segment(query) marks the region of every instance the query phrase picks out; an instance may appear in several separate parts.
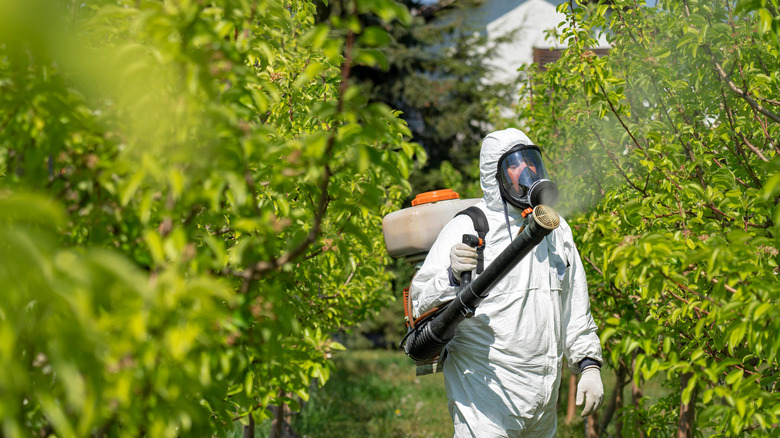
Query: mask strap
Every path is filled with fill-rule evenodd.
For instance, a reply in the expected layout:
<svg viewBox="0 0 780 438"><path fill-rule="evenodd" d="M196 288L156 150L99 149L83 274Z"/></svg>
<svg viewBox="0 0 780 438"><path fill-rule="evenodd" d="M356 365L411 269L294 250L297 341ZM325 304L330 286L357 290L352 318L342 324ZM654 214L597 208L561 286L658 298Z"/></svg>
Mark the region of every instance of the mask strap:
<svg viewBox="0 0 780 438"><path fill-rule="evenodd" d="M507 207L507 203L505 199L502 198L503 205L505 218L510 239L511 243L513 239L512 236L511 227L508 215Z"/></svg>

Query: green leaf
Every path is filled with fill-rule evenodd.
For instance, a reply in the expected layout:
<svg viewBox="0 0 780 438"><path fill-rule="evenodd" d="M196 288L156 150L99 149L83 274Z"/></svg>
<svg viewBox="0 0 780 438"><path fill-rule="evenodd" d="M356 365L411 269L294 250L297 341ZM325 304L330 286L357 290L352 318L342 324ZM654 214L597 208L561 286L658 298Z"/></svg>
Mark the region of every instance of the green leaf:
<svg viewBox="0 0 780 438"><path fill-rule="evenodd" d="M370 49L362 48L357 50L353 62L356 65L364 65L370 67L376 67L386 71L389 68L389 64L385 55L382 51L375 49Z"/></svg>
<svg viewBox="0 0 780 438"><path fill-rule="evenodd" d="M692 395L694 390L696 389L698 380L698 376L694 374L688 381L686 386L683 390L681 394L681 404L688 404L691 400Z"/></svg>
<svg viewBox="0 0 780 438"><path fill-rule="evenodd" d="M752 11L759 9L762 5L762 0L738 0L735 10L735 14L740 14Z"/></svg>
<svg viewBox="0 0 780 438"><path fill-rule="evenodd" d="M746 333L747 325L745 322L740 322L733 325L729 328L729 351L733 353L733 349L737 347L742 341Z"/></svg>
<svg viewBox="0 0 780 438"><path fill-rule="evenodd" d="M24 192L18 192L6 197L0 196L0 222L10 222L29 223L50 228L62 227L65 223L66 217L60 206L51 199L39 194Z"/></svg>
<svg viewBox="0 0 780 438"><path fill-rule="evenodd" d="M765 182L763 187L759 193L759 197L764 201L770 200L780 196L780 173L775 173Z"/></svg>
<svg viewBox="0 0 780 438"><path fill-rule="evenodd" d="M738 369L737 369L730 372L725 379L725 382L729 385L733 385L738 382L742 380L743 375L743 371Z"/></svg>
<svg viewBox="0 0 780 438"><path fill-rule="evenodd" d="M758 10L759 23L758 27L758 31L760 34L764 34L772 28L773 17L767 9L762 8Z"/></svg>
<svg viewBox="0 0 780 438"><path fill-rule="evenodd" d="M144 170L142 169L133 173L132 177L126 182L120 191L121 201L120 201L122 206L126 206L139 188L144 179L146 175Z"/></svg>
<svg viewBox="0 0 780 438"><path fill-rule="evenodd" d="M151 254L154 261L155 265L160 265L164 263L165 259L165 252L163 248L163 242L161 236L157 232L150 230L144 231L144 240Z"/></svg>
<svg viewBox="0 0 780 438"><path fill-rule="evenodd" d="M324 45L328 38L330 30L327 25L323 24L319 24L319 25L307 31L301 39L301 43L312 48L314 52L315 51L321 49Z"/></svg>
<svg viewBox="0 0 780 438"><path fill-rule="evenodd" d="M254 371L250 371L245 374L244 379L244 392L246 395L251 397L253 395L254 383Z"/></svg>
<svg viewBox="0 0 780 438"><path fill-rule="evenodd" d="M387 31L378 26L367 26L359 38L359 44L370 47L378 47L386 45L391 42L391 38Z"/></svg>

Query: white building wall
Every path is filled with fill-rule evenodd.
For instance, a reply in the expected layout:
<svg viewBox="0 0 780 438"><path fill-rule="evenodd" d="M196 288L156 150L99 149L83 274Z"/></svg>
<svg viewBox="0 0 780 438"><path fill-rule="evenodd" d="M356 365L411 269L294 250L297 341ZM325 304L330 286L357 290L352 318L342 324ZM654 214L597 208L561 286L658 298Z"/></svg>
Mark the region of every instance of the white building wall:
<svg viewBox="0 0 780 438"><path fill-rule="evenodd" d="M551 39L546 37L547 30L555 30L560 33L559 25L565 21L565 14L557 13L555 5L544 0L528 0L486 25L486 32L489 40L494 41L513 32L512 41L499 45L495 58L491 59L491 64L496 68L492 80L498 82L507 82L515 80L518 75L517 69L523 65L531 64L533 60L533 48L566 48L565 44L558 43L557 38ZM609 47L606 38L601 37L599 47Z"/></svg>

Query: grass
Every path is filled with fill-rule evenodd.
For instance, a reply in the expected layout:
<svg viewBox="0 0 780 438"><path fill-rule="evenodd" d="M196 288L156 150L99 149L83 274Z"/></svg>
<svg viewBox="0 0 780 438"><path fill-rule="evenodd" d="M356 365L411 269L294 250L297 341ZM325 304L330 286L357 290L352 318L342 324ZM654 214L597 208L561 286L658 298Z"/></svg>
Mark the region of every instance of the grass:
<svg viewBox="0 0 780 438"><path fill-rule="evenodd" d="M447 398L442 373L416 377L414 363L400 351L384 350L352 350L337 353L334 358L335 369L326 385L313 391L310 399L302 408L301 412L293 415L291 423L292 427L301 438L324 438L381 437L428 438L453 437L453 428L447 407ZM577 415L572 424L565 424L566 403L568 392L567 375L565 371L560 395L557 438L581 438L585 436L585 427L580 416L581 407L577 407ZM605 390L605 406L614 385L614 375L610 369L604 369L602 373ZM270 430L270 421L257 425L256 436L267 437ZM657 395L662 391L656 382L645 387L647 395ZM624 390L624 399L630 402L630 388ZM235 438L241 437L240 426L236 428ZM624 425L625 433L630 425Z"/></svg>
<svg viewBox="0 0 780 438"><path fill-rule="evenodd" d="M335 357L336 369L328 383L314 393L299 415L294 419L292 426L302 438L338 437L342 438L361 437L452 437L453 428L447 407L447 398L442 373L416 377L414 363L400 351L378 350L343 351ZM582 419L578 416L571 425L565 425L565 405L568 389L565 384L560 395L558 437L583 437L585 428ZM606 392L612 387L614 376L605 370L604 377Z"/></svg>
<svg viewBox="0 0 780 438"><path fill-rule="evenodd" d="M384 350L360 350L343 352L334 357L336 368L329 381L322 389L315 391L310 400L292 422L292 426L301 437L400 437L427 438L452 437L453 430L447 407L447 400L442 373L419 377L415 375L415 364L401 352Z"/></svg>

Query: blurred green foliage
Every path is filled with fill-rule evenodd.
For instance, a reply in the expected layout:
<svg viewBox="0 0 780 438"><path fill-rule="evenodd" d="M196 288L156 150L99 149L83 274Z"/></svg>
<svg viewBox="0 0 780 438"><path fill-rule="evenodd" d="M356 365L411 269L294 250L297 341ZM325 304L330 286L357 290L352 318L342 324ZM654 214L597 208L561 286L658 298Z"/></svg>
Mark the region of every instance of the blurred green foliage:
<svg viewBox="0 0 780 438"><path fill-rule="evenodd" d="M189 1L118 0L114 1L0 0L0 302L0 436L13 437L53 434L59 436L207 436L228 434L235 420L267 417L266 405L294 402L286 393L306 399L313 378L322 384L329 378L331 350L344 348L329 336L340 327L361 321L389 297L387 258L381 238L381 217L399 206L409 192L408 171L426 156L420 146L409 142L410 131L387 105L368 103L359 89L349 84L350 69L357 64L381 65L385 60L375 46L385 40L382 29L365 30L353 16L316 24L314 3L301 0L280 3L245 0ZM409 11L393 1L356 1L355 13L370 12L389 22L409 23Z"/></svg>
<svg viewBox="0 0 780 438"><path fill-rule="evenodd" d="M673 436L690 425L694 434L706 430L719 436L777 436L780 419L780 337L780 272L779 261L780 193L780 47L774 30L778 14L776 2L712 2L693 0L661 0L656 7L639 7L632 1L563 3L559 9L568 15L560 36L568 45L560 60L542 70L537 65L525 69L530 85L526 87L517 120L540 145L552 145L549 166L563 193L561 209L568 217L587 267L594 315L600 328L608 364L637 384L663 373L669 385L667 398L652 404L645 400L613 407L625 436ZM600 34L612 44L608 56L598 56L593 49ZM693 408L696 413L694 422L680 417L681 410Z"/></svg>
<svg viewBox="0 0 780 438"><path fill-rule="evenodd" d="M494 68L490 61L495 55L499 43L511 41L512 34L493 42L470 19L482 2L474 0L451 2L442 8L428 4L428 10L438 10L434 13L423 12L427 6L417 0L401 0L411 10L417 10L410 23L395 22L384 25L376 15L364 14L359 17L367 28L384 27L389 38L383 52L386 56L386 66L360 65L353 69L352 76L371 102L381 102L401 111L400 116L407 122L412 133L412 139L426 150L428 160L414 167L410 176L412 192L405 205L418 193L445 188L453 189L461 194L461 198L481 196L481 190L474 177L478 180L478 165L473 161L478 154L481 141L490 130L499 107L509 107L517 92L514 84L490 80ZM326 17L348 13L351 0L335 0L320 5L320 14Z"/></svg>

